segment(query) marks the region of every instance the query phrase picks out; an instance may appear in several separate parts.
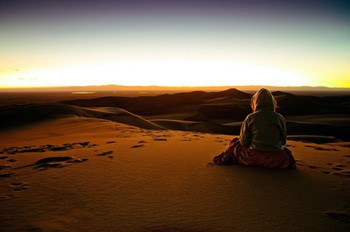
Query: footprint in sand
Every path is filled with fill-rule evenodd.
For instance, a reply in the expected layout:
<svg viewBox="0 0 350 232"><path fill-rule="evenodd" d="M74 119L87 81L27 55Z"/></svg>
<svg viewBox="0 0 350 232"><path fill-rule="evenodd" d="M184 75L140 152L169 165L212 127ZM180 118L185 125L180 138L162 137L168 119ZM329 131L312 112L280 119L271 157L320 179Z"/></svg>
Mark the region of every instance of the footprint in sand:
<svg viewBox="0 0 350 232"><path fill-rule="evenodd" d="M321 168L313 165L309 165L308 168L313 169L318 169Z"/></svg>
<svg viewBox="0 0 350 232"><path fill-rule="evenodd" d="M104 152L97 154L95 155L97 156L105 156L109 155L113 153L113 151L106 151L108 152Z"/></svg>
<svg viewBox="0 0 350 232"><path fill-rule="evenodd" d="M18 160L11 158L13 159L8 159L7 162L16 162Z"/></svg>
<svg viewBox="0 0 350 232"><path fill-rule="evenodd" d="M301 160L296 159L296 164L299 166L305 166L305 162Z"/></svg>
<svg viewBox="0 0 350 232"><path fill-rule="evenodd" d="M341 167L334 167L332 172L332 170L326 170L322 171L322 173L336 176L341 177L350 178L350 171L349 169L345 169Z"/></svg>
<svg viewBox="0 0 350 232"><path fill-rule="evenodd" d="M152 139L155 141L167 141L167 139L165 138L156 138L158 137Z"/></svg>
<svg viewBox="0 0 350 232"><path fill-rule="evenodd" d="M324 213L326 214L326 215L332 218L345 223L350 223L350 215L348 213L340 211L329 211Z"/></svg>
<svg viewBox="0 0 350 232"><path fill-rule="evenodd" d="M22 147L12 147L6 148L2 150L2 153L11 154L21 153L30 152L45 152L45 148L41 147L35 147L26 146Z"/></svg>
<svg viewBox="0 0 350 232"><path fill-rule="evenodd" d="M4 201L9 200L16 198L16 195L12 193L8 194L5 195L1 196L0 197L0 201Z"/></svg>
<svg viewBox="0 0 350 232"><path fill-rule="evenodd" d="M0 165L0 170L11 168L11 166L5 165Z"/></svg>
<svg viewBox="0 0 350 232"><path fill-rule="evenodd" d="M29 188L28 184L19 182L14 182L16 183L13 183L9 186L13 188L13 191L23 191L28 189Z"/></svg>
<svg viewBox="0 0 350 232"><path fill-rule="evenodd" d="M129 148L139 148L145 146L142 144L138 145L135 145Z"/></svg>
<svg viewBox="0 0 350 232"><path fill-rule="evenodd" d="M159 134L156 136L163 137L169 137L167 138L172 137L170 136L172 135L168 134L163 135L165 134Z"/></svg>
<svg viewBox="0 0 350 232"><path fill-rule="evenodd" d="M350 170L342 170L338 172L334 172L330 174L332 174L340 177L350 178Z"/></svg>
<svg viewBox="0 0 350 232"><path fill-rule="evenodd" d="M117 142L115 141L110 141L106 142L106 144L113 144Z"/></svg>
<svg viewBox="0 0 350 232"><path fill-rule="evenodd" d="M14 173L4 173L6 174L2 174L1 173L0 178L8 178L13 176L14 175L16 174Z"/></svg>
<svg viewBox="0 0 350 232"><path fill-rule="evenodd" d="M2 196L0 196L0 201L3 201L12 199L16 198L16 196L14 192L18 192L27 190L29 187L30 186L26 183L19 182L15 182L9 185L9 186L11 190L10 193L8 193Z"/></svg>
<svg viewBox="0 0 350 232"><path fill-rule="evenodd" d="M60 157L50 157L41 159L35 162L34 165L33 169L44 170L45 170L49 168L58 168L65 167L67 164L72 163L76 163L83 162L89 160L86 158L81 158L83 159L67 156L64 156Z"/></svg>
<svg viewBox="0 0 350 232"><path fill-rule="evenodd" d="M38 152L57 151L62 151L74 149L78 148L91 147L97 146L97 144L90 144L90 142L77 142L75 143L68 143L61 145L55 145L49 144L42 146L37 146L39 147L33 146L34 147L29 146L19 147L11 147L3 149L1 153L12 154L23 153Z"/></svg>
<svg viewBox="0 0 350 232"><path fill-rule="evenodd" d="M7 157L9 156L0 156L0 160L5 159L9 158Z"/></svg>
<svg viewBox="0 0 350 232"><path fill-rule="evenodd" d="M55 162L67 161L73 158L68 156L67 156L64 156L60 157L49 157L41 159L35 162L36 165L45 164Z"/></svg>
<svg viewBox="0 0 350 232"><path fill-rule="evenodd" d="M191 136L198 138L197 139L201 138L205 138L204 137L200 135L195 134Z"/></svg>

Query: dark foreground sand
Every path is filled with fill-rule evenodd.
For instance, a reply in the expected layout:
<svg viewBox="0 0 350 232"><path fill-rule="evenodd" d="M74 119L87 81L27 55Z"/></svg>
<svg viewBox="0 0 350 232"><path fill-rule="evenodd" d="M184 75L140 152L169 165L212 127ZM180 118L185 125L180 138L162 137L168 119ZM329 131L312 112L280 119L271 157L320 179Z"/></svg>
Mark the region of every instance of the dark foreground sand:
<svg viewBox="0 0 350 232"><path fill-rule="evenodd" d="M0 215L0 231L213 231L350 231L350 142L318 144L288 141L288 145L297 159L298 170L271 170L238 166L216 166L208 165L214 155L222 151L233 136L164 130L148 130L100 119L90 118L69 117L0 132Z"/></svg>

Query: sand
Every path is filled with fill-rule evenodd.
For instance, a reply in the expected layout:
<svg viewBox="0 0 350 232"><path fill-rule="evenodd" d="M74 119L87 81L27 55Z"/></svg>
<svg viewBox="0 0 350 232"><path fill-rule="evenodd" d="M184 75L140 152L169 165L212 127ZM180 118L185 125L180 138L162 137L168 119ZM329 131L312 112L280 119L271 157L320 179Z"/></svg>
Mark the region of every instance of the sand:
<svg viewBox="0 0 350 232"><path fill-rule="evenodd" d="M338 142L318 144L309 142L288 141L288 145L297 160L298 169L294 170L275 170L238 166L217 166L208 164L215 155L221 152L233 136L168 130L149 130L103 119L75 117L65 117L0 132L0 212L0 231L213 231L350 231L350 142Z"/></svg>

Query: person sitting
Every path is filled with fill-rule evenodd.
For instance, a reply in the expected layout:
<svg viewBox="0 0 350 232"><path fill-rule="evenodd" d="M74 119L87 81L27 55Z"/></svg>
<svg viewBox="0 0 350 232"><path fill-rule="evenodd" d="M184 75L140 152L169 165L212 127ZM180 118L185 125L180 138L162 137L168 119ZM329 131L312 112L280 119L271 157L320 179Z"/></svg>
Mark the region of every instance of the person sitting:
<svg viewBox="0 0 350 232"><path fill-rule="evenodd" d="M264 88L253 95L251 99L251 107L253 112L246 117L242 124L239 138L234 138L222 153L214 158L213 162L218 165L239 164L250 166L254 166L272 168L296 168L295 161L290 150L284 146L286 143L286 122L283 116L276 112L277 103L271 92Z"/></svg>

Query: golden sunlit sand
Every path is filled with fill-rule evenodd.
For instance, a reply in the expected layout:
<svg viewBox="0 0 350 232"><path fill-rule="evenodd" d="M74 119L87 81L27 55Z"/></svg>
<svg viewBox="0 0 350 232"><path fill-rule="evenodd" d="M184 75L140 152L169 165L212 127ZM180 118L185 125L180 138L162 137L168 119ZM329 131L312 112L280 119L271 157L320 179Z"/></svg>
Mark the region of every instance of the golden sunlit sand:
<svg viewBox="0 0 350 232"><path fill-rule="evenodd" d="M0 154L0 205L1 231L259 231L348 231L350 219L349 179L350 173L350 144L346 142L325 144L306 143L288 140L288 145L297 160L297 170L272 170L239 166L213 166L209 164L214 156L223 150L232 137L226 135L164 130L148 130L128 125L96 118L64 117L11 130L1 132Z"/></svg>

